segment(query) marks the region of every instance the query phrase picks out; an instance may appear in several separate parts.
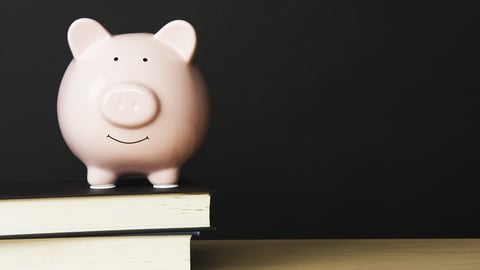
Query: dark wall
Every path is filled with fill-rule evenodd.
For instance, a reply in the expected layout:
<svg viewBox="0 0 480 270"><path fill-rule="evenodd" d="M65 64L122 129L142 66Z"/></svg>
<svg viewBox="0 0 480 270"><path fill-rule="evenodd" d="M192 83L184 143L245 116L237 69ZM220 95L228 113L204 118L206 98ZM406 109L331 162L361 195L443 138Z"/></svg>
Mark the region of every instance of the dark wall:
<svg viewBox="0 0 480 270"><path fill-rule="evenodd" d="M1 181L85 181L86 169L68 150L60 134L56 118L56 99L59 83L71 56L66 41L66 32L70 23L80 17L94 17L114 34L130 32L155 32L171 19L187 19L197 28L199 43L195 62L202 70L209 86L212 114L210 129L204 145L183 168L181 175L217 188L213 203L212 222L218 230L205 235L213 238L268 237L480 237L479 160L478 124L479 108L479 27L477 10L458 1L445 2L401 1L120 1L32 1L4 1L0 6L0 100Z"/></svg>

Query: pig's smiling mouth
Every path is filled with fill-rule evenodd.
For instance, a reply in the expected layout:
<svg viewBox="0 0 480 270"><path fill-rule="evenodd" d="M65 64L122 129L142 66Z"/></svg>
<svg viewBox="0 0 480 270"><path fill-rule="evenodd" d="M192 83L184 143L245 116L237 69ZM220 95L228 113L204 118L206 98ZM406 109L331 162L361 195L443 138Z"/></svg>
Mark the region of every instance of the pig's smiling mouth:
<svg viewBox="0 0 480 270"><path fill-rule="evenodd" d="M125 141L119 140L115 138L108 134L107 137L108 138L109 138L117 142L125 144L132 144L139 143L146 140L149 140L149 138L147 135L145 138L135 141Z"/></svg>

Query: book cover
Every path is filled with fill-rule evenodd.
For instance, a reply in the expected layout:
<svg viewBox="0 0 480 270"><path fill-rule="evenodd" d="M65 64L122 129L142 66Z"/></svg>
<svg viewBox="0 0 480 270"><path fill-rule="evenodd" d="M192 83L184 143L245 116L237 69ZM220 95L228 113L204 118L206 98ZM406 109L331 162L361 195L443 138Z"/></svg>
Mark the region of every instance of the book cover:
<svg viewBox="0 0 480 270"><path fill-rule="evenodd" d="M90 189L89 184L85 181L47 181L17 182L12 182L0 183L0 200L5 199L40 198L65 197L90 196L113 196L124 195L147 194L168 194L175 193L179 194L184 193L214 193L215 190L193 182L186 179L181 179L179 187L173 188L161 189L153 188L146 178L140 177L121 178L118 182L116 188L110 189Z"/></svg>

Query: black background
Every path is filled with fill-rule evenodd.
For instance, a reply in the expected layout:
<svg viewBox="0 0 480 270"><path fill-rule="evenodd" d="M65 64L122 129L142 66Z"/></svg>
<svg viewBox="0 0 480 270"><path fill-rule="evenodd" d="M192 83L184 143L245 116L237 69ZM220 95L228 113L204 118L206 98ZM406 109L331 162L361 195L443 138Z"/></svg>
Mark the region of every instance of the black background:
<svg viewBox="0 0 480 270"><path fill-rule="evenodd" d="M56 119L56 98L60 81L71 56L66 40L66 31L71 22L80 17L94 17L114 34L133 32L155 32L171 19L186 19L196 27L199 43L194 61L203 72L209 87L212 114L209 133L203 146L183 167L182 176L217 188L213 203L212 222L218 230L203 235L207 238L318 238L411 237L480 237L479 161L478 124L479 108L479 27L477 9L460 1L282 1L33 1L3 1L0 5L0 105L1 181L27 182L56 180L85 181L86 170L79 160L74 157L63 142Z"/></svg>

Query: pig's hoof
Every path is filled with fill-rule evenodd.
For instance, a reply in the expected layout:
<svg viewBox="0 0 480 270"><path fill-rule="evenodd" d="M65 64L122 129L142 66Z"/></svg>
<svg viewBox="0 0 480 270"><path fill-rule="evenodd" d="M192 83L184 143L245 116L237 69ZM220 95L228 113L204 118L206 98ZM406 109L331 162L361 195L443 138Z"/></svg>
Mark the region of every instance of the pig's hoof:
<svg viewBox="0 0 480 270"><path fill-rule="evenodd" d="M178 184L154 184L153 186L154 188L163 189L175 188L178 187Z"/></svg>
<svg viewBox="0 0 480 270"><path fill-rule="evenodd" d="M178 186L177 181L178 183L178 169L176 168L172 168L168 169L165 169L154 172L148 175L148 177L147 177L155 189L156 188L163 188L161 189L173 188Z"/></svg>
<svg viewBox="0 0 480 270"><path fill-rule="evenodd" d="M87 180L90 185L91 190L92 189L110 189L115 187L116 175L111 171L95 167L89 167L87 171Z"/></svg>
<svg viewBox="0 0 480 270"><path fill-rule="evenodd" d="M117 187L113 184L104 184L100 185L101 184L97 185L90 185L90 189L111 189Z"/></svg>

